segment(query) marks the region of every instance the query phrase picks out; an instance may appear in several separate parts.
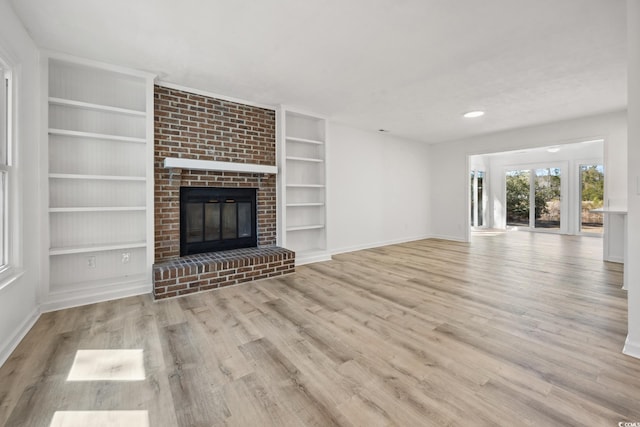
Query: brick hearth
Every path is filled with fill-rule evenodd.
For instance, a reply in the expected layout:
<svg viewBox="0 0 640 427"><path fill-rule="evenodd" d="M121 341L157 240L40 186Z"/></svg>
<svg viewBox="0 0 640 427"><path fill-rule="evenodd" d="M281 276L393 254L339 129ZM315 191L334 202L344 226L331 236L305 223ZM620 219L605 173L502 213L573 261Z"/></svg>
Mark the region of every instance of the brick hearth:
<svg viewBox="0 0 640 427"><path fill-rule="evenodd" d="M249 248L202 254L192 255L154 265L154 295L156 299L171 297L228 286L241 283L292 273L295 269L295 253L289 250L277 247Z"/></svg>

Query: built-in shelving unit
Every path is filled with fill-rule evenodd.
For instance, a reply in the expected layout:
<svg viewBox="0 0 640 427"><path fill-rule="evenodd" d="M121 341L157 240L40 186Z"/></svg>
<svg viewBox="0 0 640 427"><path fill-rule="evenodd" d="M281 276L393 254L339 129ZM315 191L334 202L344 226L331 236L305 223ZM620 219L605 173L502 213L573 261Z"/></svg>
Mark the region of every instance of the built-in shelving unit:
<svg viewBox="0 0 640 427"><path fill-rule="evenodd" d="M279 112L278 122L279 128L280 186L280 244L296 252L296 263L299 264L328 259L326 240L327 225L326 218L326 119L313 115L282 108Z"/></svg>
<svg viewBox="0 0 640 427"><path fill-rule="evenodd" d="M49 204L49 282L44 297L45 310L150 291L153 254L153 75L58 55L50 55L45 67L46 81L48 85L46 108L48 112Z"/></svg>

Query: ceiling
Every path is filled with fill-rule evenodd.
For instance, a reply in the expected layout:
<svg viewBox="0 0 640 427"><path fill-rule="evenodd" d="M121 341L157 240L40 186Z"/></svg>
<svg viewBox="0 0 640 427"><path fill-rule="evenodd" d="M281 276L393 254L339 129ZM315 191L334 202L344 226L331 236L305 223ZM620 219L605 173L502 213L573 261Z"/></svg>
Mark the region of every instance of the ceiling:
<svg viewBox="0 0 640 427"><path fill-rule="evenodd" d="M161 80L268 105L286 104L328 116L333 120L364 129L387 129L394 135L432 144L497 131L622 109L626 108L626 0L166 0L9 0L39 47L157 73ZM462 119L462 113L479 108L487 113L480 119Z"/></svg>

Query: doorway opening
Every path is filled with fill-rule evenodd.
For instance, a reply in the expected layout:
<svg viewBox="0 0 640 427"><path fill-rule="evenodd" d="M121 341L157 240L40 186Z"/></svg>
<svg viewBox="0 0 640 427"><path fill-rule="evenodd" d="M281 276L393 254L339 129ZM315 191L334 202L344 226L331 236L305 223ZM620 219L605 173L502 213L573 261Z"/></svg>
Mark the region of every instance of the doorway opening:
<svg viewBox="0 0 640 427"><path fill-rule="evenodd" d="M468 217L471 230L519 230L579 235L602 236L604 222L601 214L592 211L605 205L605 170L603 166L604 140L592 140L561 145L469 156L469 167L467 176L469 204Z"/></svg>

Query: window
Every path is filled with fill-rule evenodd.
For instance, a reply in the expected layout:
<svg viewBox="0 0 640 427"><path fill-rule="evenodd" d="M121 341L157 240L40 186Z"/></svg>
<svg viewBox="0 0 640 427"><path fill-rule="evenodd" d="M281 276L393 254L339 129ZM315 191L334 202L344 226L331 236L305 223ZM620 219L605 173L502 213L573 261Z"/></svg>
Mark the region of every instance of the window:
<svg viewBox="0 0 640 427"><path fill-rule="evenodd" d="M471 227L481 227L484 225L485 205L485 200L483 189L485 175L485 171L475 170L471 170L470 175L471 183L470 205L471 209L470 216L470 221Z"/></svg>
<svg viewBox="0 0 640 427"><path fill-rule="evenodd" d="M593 209L602 208L604 204L604 166L601 164L582 164L579 166L580 176L580 231L584 233L603 233L603 214L591 212Z"/></svg>
<svg viewBox="0 0 640 427"><path fill-rule="evenodd" d="M11 179L11 156L10 143L12 139L11 131L12 115L12 103L11 94L12 96L11 73L0 61L0 75L2 79L0 82L0 270L5 269L8 263L8 235L7 231L8 217L8 209L9 211L7 192L9 182Z"/></svg>

